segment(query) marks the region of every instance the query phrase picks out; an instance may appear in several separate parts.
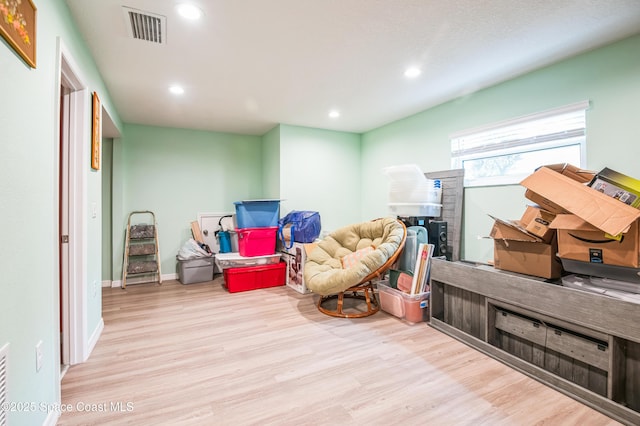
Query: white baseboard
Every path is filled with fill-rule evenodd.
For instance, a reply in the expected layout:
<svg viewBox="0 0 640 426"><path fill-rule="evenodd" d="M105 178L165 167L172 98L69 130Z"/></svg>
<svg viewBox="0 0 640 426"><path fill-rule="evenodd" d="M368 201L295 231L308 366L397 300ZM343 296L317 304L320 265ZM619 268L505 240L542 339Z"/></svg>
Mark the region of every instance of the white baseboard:
<svg viewBox="0 0 640 426"><path fill-rule="evenodd" d="M107 288L112 287L112 281L110 280L103 280L102 282L102 286L103 288Z"/></svg>
<svg viewBox="0 0 640 426"><path fill-rule="evenodd" d="M56 426L58 420L60 416L61 412L57 410L51 410L45 419L44 423L43 421L43 426Z"/></svg>
<svg viewBox="0 0 640 426"><path fill-rule="evenodd" d="M156 282L155 280L148 277L138 277L132 278L127 279L127 285L131 285ZM162 274L162 281L169 280L178 280L178 275L176 272L171 274ZM115 280L111 282L111 288L119 288L122 284L122 280Z"/></svg>
<svg viewBox="0 0 640 426"><path fill-rule="evenodd" d="M104 323L103 318L102 319L101 317L98 325L90 337L88 342L87 359L88 359L99 339L104 328Z"/></svg>

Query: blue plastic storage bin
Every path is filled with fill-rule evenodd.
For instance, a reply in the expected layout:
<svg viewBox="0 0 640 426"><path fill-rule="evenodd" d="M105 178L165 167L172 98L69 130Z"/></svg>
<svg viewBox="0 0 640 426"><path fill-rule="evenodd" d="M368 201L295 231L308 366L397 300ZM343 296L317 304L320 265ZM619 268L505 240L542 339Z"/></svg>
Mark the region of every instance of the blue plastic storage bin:
<svg viewBox="0 0 640 426"><path fill-rule="evenodd" d="M273 227L278 227L280 200L244 200L235 202L237 227L241 229L246 228Z"/></svg>

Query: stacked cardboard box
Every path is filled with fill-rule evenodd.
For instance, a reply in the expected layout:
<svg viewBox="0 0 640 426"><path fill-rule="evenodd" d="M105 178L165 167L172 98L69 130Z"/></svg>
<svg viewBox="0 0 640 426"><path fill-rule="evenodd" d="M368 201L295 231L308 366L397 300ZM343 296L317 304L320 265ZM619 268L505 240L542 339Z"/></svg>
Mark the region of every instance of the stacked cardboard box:
<svg viewBox="0 0 640 426"><path fill-rule="evenodd" d="M557 278L561 276L562 268L560 261L556 256L557 250L557 243L555 232L546 225L535 222L535 218L543 216L547 217L549 213L537 207L528 206L520 220L504 220L494 217L494 224L490 234L494 241L494 266L500 269L548 278ZM527 230L534 229L540 236Z"/></svg>
<svg viewBox="0 0 640 426"><path fill-rule="evenodd" d="M548 278L558 278L563 271L556 258L556 252L566 271L616 278L610 268L640 268L640 232L638 223L640 211L625 202L634 199L633 195L640 192L640 182L608 169L596 174L567 165L554 165L540 168L521 182L526 189L525 197L537 204L539 209L528 207L520 221L508 221L496 220L492 232L495 243L494 261L497 268ZM616 186L617 191L602 191L603 186L607 187Z"/></svg>

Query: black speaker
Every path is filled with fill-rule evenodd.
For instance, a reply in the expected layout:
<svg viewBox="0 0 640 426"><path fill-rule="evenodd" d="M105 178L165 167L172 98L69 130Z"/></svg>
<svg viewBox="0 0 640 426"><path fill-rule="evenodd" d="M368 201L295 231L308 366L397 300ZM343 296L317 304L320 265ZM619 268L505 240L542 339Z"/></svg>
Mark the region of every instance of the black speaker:
<svg viewBox="0 0 640 426"><path fill-rule="evenodd" d="M434 245L433 257L446 256L446 260L451 260L451 255L449 252L448 248L447 225L447 221L431 221L428 225L428 237L429 243Z"/></svg>
<svg viewBox="0 0 640 426"><path fill-rule="evenodd" d="M423 216L412 216L404 217L398 216L398 219L404 223L406 227L413 226L422 226L426 228L428 223L429 217Z"/></svg>

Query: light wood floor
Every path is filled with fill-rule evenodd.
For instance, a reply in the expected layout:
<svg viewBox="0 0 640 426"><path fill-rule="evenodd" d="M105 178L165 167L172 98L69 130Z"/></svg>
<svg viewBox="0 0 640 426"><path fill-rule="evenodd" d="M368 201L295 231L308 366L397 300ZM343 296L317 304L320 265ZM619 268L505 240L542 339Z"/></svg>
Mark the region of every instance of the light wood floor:
<svg viewBox="0 0 640 426"><path fill-rule="evenodd" d="M336 319L317 312L314 295L302 295L283 287L228 294L218 278L212 282L186 285L173 281L103 290L104 332L87 363L70 367L62 382L62 402L73 407L71 412L63 413L58 425L159 425L476 425L610 425L618 423L433 329L426 324L410 325L381 311L368 319ZM122 411L113 410L119 402Z"/></svg>

